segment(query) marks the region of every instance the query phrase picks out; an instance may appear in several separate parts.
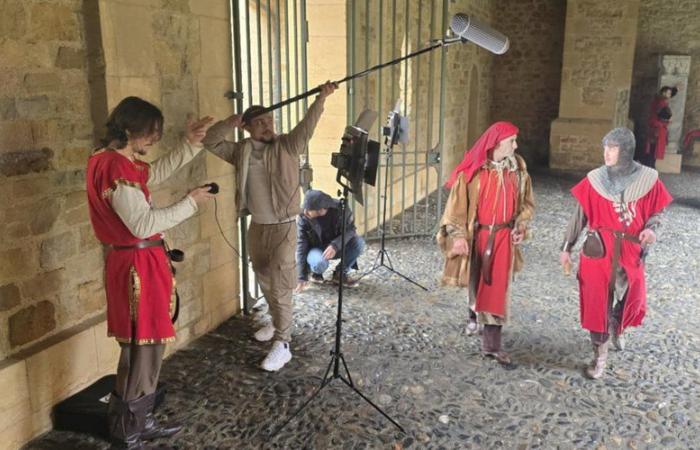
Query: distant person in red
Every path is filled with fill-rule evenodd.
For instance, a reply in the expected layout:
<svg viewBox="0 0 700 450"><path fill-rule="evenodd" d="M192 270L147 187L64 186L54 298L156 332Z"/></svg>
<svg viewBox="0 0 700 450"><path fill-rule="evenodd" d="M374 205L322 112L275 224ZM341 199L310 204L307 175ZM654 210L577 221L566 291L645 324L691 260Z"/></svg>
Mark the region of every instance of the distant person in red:
<svg viewBox="0 0 700 450"><path fill-rule="evenodd" d="M501 328L509 322L513 273L522 269L523 261L519 247L525 238L528 225L534 214L534 203L530 178L524 160L516 153L518 128L510 122L496 122L488 128L465 155L464 159L453 171L445 186L451 189L440 224L437 240L446 259L442 279L443 284L468 288L469 314L466 329L467 335L482 334L482 355L493 359L508 369L515 367L509 354L501 348Z"/></svg>
<svg viewBox="0 0 700 450"><path fill-rule="evenodd" d="M656 160L664 158L665 150L668 140L668 126L671 120L672 114L669 104L669 99L675 96L678 90L676 87L663 86L653 100L650 106L648 116L645 142L642 154L639 159L641 163L651 168L655 168Z"/></svg>
<svg viewBox="0 0 700 450"><path fill-rule="evenodd" d="M578 204L569 222L559 260L566 272L571 266L571 251L583 229L587 228L585 240L581 252L578 276L579 286L581 327L589 330L595 356L585 372L587 377L597 379L603 376L606 365L610 340L618 350L624 350L623 331L628 327L641 325L646 311L646 297L644 253L656 240L662 212L671 203L672 198L658 177L658 172L633 161L635 142L633 133L628 128L615 128L603 138L605 164L589 172L571 191Z"/></svg>

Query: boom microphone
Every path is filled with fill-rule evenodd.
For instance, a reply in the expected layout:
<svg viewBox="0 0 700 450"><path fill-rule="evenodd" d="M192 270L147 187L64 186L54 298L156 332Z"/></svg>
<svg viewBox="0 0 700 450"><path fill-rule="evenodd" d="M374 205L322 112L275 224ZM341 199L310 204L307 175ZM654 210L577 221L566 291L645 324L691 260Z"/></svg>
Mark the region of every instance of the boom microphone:
<svg viewBox="0 0 700 450"><path fill-rule="evenodd" d="M370 73L399 63L410 58L421 55L441 47L461 42L471 42L495 54L501 55L509 49L509 40L506 36L490 27L483 22L469 15L458 13L451 18L450 28L456 36L439 39L431 41L429 46L390 61L379 64L334 82L337 85L356 78L362 77ZM320 92L320 86L306 92L275 104L258 110L250 115L250 119L277 109ZM241 94L230 91L224 95L230 99L235 99Z"/></svg>
<svg viewBox="0 0 700 450"><path fill-rule="evenodd" d="M469 41L495 54L500 55L505 53L509 47L509 40L506 36L490 27L483 22L470 15L459 13L452 17L450 25L450 29L458 36L462 39Z"/></svg>

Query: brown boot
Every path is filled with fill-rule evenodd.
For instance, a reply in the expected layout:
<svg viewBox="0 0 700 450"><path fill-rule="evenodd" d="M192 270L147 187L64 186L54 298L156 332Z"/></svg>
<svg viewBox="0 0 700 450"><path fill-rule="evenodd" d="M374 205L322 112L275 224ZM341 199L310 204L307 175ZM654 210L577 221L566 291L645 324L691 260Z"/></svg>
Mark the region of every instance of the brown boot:
<svg viewBox="0 0 700 450"><path fill-rule="evenodd" d="M591 379L598 379L602 377L605 371L608 354L609 341L602 344L593 344L594 357L590 365L586 368L585 373L586 376Z"/></svg>
<svg viewBox="0 0 700 450"><path fill-rule="evenodd" d="M157 420L153 412L155 397L155 393L145 396L149 398L144 403L144 407L146 412L145 417L145 424L141 434L141 439L145 441L160 438L164 438L172 436L179 432L183 427L179 424L160 424Z"/></svg>
<svg viewBox="0 0 700 450"><path fill-rule="evenodd" d="M116 393L112 392L108 408L108 422L111 445L111 449L143 450L144 446L140 436L145 422L145 414L142 410L140 403L144 397L133 401L126 402L121 399Z"/></svg>
<svg viewBox="0 0 700 450"><path fill-rule="evenodd" d="M501 349L501 335L502 327L493 325L485 325L482 332L482 349L481 353L483 357L493 359L503 367L508 370L513 370L518 366L512 362L509 354Z"/></svg>

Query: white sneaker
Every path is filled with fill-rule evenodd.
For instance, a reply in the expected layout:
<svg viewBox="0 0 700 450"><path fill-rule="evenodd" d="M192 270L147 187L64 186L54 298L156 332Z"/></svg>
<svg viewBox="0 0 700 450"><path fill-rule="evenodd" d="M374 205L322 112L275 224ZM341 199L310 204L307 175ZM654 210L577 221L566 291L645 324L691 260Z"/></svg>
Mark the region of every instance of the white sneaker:
<svg viewBox="0 0 700 450"><path fill-rule="evenodd" d="M291 360L292 356L287 342L278 340L273 343L272 348L260 366L267 371L278 371L287 363Z"/></svg>
<svg viewBox="0 0 700 450"><path fill-rule="evenodd" d="M255 340L262 342L266 342L271 340L274 335L275 330L274 326L270 323L256 331L254 335Z"/></svg>
<svg viewBox="0 0 700 450"><path fill-rule="evenodd" d="M259 312L261 311L264 313L268 312L269 306L264 297L260 297L253 306L252 308L255 312Z"/></svg>

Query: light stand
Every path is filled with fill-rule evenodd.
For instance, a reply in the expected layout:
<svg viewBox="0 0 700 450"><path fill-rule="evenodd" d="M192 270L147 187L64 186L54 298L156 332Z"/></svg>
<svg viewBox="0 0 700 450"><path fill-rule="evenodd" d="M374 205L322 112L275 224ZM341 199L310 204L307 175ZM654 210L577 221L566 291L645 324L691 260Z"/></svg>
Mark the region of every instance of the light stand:
<svg viewBox="0 0 700 450"><path fill-rule="evenodd" d="M385 165L383 195L383 203L382 222L380 230L381 238L380 250L375 258L373 266L368 271L361 275L360 279L372 273L377 269L382 268L391 272L422 289L428 292L428 289L409 277L394 269L390 256L385 246L386 240L387 191L388 187L389 171L393 153L393 146L400 140L404 139L401 121L401 116L398 112L400 101L399 99L394 110L389 113L387 125L383 130L383 134L385 137ZM385 263L385 258L388 263Z"/></svg>
<svg viewBox="0 0 700 450"><path fill-rule="evenodd" d="M348 186L343 185L342 195L340 198L340 214L342 222L341 231L341 236L340 281L338 289L337 314L336 324L335 341L334 349L331 352L331 357L323 378L319 386L306 401L273 432L271 436L275 436L280 431L303 410L320 392L334 380L338 379L344 383L400 430L405 433L405 430L392 418L360 391L355 385L350 374L347 364L341 350L343 285L345 280L345 215L347 203ZM341 362L346 376L342 375L340 369Z"/></svg>
<svg viewBox="0 0 700 450"><path fill-rule="evenodd" d="M376 172L376 159L378 151L378 143L369 141L366 130L377 115L373 112L364 111L360 117L356 125L347 127L340 153L333 153L332 158L332 166L339 168L336 180L343 188L342 192L337 192L340 196L341 241L339 270L340 276L338 291L337 312L334 348L331 352L331 357L320 385L303 404L274 431L271 436L275 436L310 404L319 393L334 380L339 379L401 431L405 433L404 429L393 419L359 390L354 384L341 349L343 290L345 279L345 247L347 198L349 192L360 193L356 200L363 201L361 194L363 181L373 185ZM365 128L358 128L359 123L364 123ZM341 373L341 362L344 373ZM371 121L363 120L370 117Z"/></svg>

